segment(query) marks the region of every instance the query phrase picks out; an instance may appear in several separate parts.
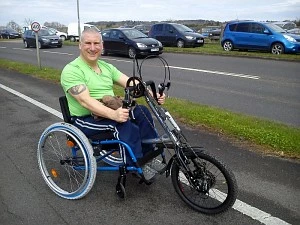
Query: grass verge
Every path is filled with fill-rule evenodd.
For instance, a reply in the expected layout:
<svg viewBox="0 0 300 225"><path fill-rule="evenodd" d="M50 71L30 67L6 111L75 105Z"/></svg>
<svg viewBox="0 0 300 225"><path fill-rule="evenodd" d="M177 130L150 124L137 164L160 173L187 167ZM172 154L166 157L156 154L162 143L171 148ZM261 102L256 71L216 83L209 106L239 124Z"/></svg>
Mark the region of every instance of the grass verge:
<svg viewBox="0 0 300 225"><path fill-rule="evenodd" d="M267 153L290 158L300 159L300 129L269 121L236 113L214 107L198 104L184 100L174 98L170 98L166 103L165 106L174 117L186 124L195 128L204 128L216 133L220 133L239 141L239 142L254 145ZM21 73L30 75L38 78L45 79L56 82L59 82L61 71L53 68L44 68L40 69L36 66L28 64L1 59L0 60L0 68L4 69L13 70ZM121 88L117 88L116 93L122 97L123 93Z"/></svg>

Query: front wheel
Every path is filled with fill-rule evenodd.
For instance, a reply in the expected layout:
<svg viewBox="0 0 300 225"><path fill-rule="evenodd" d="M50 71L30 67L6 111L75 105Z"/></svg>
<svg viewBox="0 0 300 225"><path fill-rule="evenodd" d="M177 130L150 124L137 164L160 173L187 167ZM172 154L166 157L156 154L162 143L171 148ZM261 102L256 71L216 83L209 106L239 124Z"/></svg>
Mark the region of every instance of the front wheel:
<svg viewBox="0 0 300 225"><path fill-rule="evenodd" d="M185 153L186 159L186 164L190 169L191 174L185 170L180 164L177 159L174 160L171 171L171 179L176 192L185 203L195 210L207 214L217 214L225 211L232 207L237 197L237 186L235 178L232 172L222 163L214 157L194 147L193 151L189 151Z"/></svg>
<svg viewBox="0 0 300 225"><path fill-rule="evenodd" d="M177 42L177 47L180 48L184 48L185 46L185 44L183 40L179 39Z"/></svg>
<svg viewBox="0 0 300 225"><path fill-rule="evenodd" d="M284 52L284 46L280 43L276 43L272 45L271 49L271 53L274 54L283 54Z"/></svg>
<svg viewBox="0 0 300 225"><path fill-rule="evenodd" d="M136 51L133 47L129 47L128 52L129 59L130 58L132 59L136 57Z"/></svg>

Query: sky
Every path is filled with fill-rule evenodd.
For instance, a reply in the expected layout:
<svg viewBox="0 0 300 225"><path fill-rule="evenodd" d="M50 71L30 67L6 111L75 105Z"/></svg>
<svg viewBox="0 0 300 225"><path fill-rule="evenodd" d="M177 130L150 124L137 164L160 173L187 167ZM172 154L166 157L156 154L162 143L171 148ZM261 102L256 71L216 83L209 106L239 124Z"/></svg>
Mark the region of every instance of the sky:
<svg viewBox="0 0 300 225"><path fill-rule="evenodd" d="M77 22L77 1L79 2L79 13L81 22L114 21L123 21L127 20L140 21L188 20L196 20L198 19L211 20L223 22L236 19L245 19L263 21L269 20L273 21L292 20L300 20L300 0L228 0L224 1L220 0L211 0L207 1L195 0L93 0L95 1L88 0L0 0L0 26L6 26L8 22L13 21L22 26L26 25L24 21L36 21L42 25L46 22L57 22L66 26L72 22Z"/></svg>

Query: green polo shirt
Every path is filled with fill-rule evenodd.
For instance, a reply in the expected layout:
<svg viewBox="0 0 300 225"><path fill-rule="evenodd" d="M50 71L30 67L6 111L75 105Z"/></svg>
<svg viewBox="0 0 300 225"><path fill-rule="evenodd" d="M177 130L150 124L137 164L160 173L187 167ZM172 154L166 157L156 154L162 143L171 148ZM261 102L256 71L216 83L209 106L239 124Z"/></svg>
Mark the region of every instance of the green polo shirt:
<svg viewBox="0 0 300 225"><path fill-rule="evenodd" d="M113 84L120 78L121 72L117 68L112 65L101 60L98 60L98 65L101 70L101 74L98 74L93 70L79 57L65 66L61 74L61 84L66 95L71 115L74 116L84 116L92 114L90 111L79 104L78 101L69 94L68 91L71 87L82 84L86 85L90 92L90 96L96 99L101 99L105 95L110 95L114 96L113 88Z"/></svg>

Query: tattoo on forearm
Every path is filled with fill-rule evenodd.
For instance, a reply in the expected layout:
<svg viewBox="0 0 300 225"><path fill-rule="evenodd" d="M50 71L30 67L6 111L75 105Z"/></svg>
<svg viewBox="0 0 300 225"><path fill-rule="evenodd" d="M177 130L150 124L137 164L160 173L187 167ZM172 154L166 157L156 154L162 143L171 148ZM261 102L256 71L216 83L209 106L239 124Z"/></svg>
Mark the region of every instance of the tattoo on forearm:
<svg viewBox="0 0 300 225"><path fill-rule="evenodd" d="M81 93L86 90L86 86L82 84L78 85L77 85L70 88L69 91L72 95L77 95Z"/></svg>

